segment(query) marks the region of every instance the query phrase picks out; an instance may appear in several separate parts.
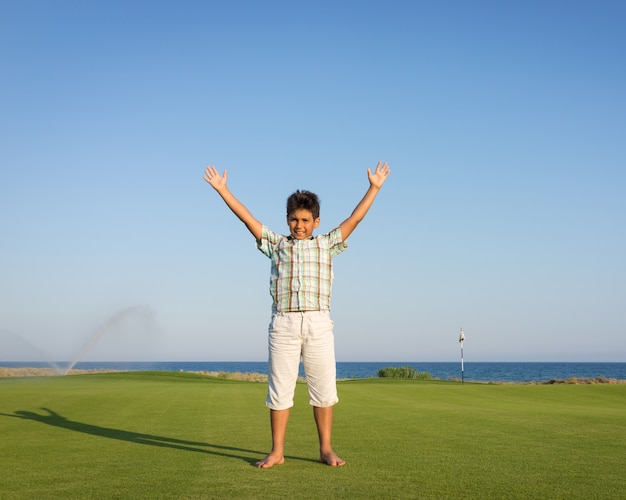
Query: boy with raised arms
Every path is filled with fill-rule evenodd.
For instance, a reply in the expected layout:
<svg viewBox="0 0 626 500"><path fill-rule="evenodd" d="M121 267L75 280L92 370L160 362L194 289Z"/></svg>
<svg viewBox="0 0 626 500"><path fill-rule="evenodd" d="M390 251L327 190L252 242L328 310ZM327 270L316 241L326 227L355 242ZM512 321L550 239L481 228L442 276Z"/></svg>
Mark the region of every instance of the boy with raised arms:
<svg viewBox="0 0 626 500"><path fill-rule="evenodd" d="M329 316L332 279L332 258L346 249L346 240L367 213L390 172L387 163L379 162L373 172L367 168L369 184L367 191L350 216L329 233L314 237L313 233L320 223L320 209L318 197L309 191L296 191L287 200L287 223L290 235L286 236L275 233L258 221L227 187L227 170L221 175L213 165L206 168L204 178L217 192L232 211L245 225L254 237L259 250L271 259L270 293L273 300L271 320L268 331L269 370L266 404L270 410L272 445L270 453L255 465L261 469L284 463L284 447L286 431L296 385L300 360L303 364L309 395L318 432L321 462L331 466L341 466L346 463L334 452L331 443L333 407L338 401L336 386L336 367L334 345L333 323Z"/></svg>

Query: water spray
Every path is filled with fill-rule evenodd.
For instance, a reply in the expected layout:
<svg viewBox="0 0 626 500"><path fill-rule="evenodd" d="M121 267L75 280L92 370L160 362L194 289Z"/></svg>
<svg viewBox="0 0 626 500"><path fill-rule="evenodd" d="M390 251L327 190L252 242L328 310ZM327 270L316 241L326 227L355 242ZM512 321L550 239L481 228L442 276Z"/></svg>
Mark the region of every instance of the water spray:
<svg viewBox="0 0 626 500"><path fill-rule="evenodd" d="M135 312L148 309L144 306L133 306L120 311L102 325L91 337L71 362L65 371L64 375L68 374L76 364L97 342L108 330L122 322L126 317Z"/></svg>

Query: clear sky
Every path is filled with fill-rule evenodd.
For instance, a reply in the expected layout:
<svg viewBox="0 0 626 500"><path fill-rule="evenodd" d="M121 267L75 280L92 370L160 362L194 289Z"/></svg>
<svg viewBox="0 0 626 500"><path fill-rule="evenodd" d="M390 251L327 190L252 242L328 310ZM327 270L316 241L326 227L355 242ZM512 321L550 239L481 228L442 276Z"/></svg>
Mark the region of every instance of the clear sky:
<svg viewBox="0 0 626 500"><path fill-rule="evenodd" d="M626 361L626 3L620 0L428 1L252 1L26 0L0 3L0 360L71 360L85 348L84 360L264 361L271 302L268 292L269 260L256 249L251 236L201 176L206 164L228 170L230 190L267 226L286 233L285 200L296 188L313 190L322 198L321 232L329 231L348 216L368 187L366 169L385 159L393 170L366 219L349 238L349 249L335 259L333 314L338 361L458 361L460 328L465 329L465 361Z"/></svg>

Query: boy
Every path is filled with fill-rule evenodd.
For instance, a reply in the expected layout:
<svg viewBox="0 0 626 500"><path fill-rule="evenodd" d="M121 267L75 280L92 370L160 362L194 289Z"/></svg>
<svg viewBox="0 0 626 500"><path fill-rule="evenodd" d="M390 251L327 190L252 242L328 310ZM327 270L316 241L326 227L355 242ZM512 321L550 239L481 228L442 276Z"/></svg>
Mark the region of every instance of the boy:
<svg viewBox="0 0 626 500"><path fill-rule="evenodd" d="M330 233L313 237L313 231L320 225L318 197L307 191L296 191L287 200L287 220L290 236L281 236L271 231L255 218L249 211L227 188L227 170L221 176L213 165L206 168L204 178L218 193L233 212L246 226L256 240L258 249L272 260L270 290L273 300L272 317L269 329L269 367L267 405L270 409L270 418L272 438L272 451L255 465L261 469L284 463L284 441L301 358L303 363L310 399L318 432L321 462L331 466L342 466L346 462L338 457L331 446L333 407L337 402L333 325L329 315L332 276L332 258L347 248L345 241L365 216L390 172L387 163L378 162L374 173L368 168L369 188L351 215Z"/></svg>

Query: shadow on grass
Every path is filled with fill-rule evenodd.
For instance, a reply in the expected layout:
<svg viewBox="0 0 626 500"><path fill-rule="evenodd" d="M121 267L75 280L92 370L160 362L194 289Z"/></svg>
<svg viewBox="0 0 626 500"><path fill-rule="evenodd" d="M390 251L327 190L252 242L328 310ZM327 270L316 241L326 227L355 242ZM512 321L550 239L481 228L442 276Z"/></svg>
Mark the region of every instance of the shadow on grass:
<svg viewBox="0 0 626 500"><path fill-rule="evenodd" d="M41 414L29 411L17 411L12 414L0 413L3 416L35 421L49 425L74 431L97 436L140 444L214 455L225 457L240 459L254 466L258 460L237 453L250 453L265 456L265 454L259 451L214 444L184 440L162 436L134 432L111 428L70 420L47 408L40 408L49 414ZM287 458L304 461L318 462L316 460L292 456Z"/></svg>

